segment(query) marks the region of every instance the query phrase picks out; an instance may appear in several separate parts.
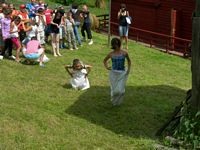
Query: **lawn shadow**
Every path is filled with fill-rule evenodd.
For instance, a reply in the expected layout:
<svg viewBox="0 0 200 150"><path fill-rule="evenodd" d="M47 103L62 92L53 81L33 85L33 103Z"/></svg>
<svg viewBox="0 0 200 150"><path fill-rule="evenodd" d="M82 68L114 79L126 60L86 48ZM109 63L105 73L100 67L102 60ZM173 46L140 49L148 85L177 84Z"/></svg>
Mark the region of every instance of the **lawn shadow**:
<svg viewBox="0 0 200 150"><path fill-rule="evenodd" d="M72 88L71 84L67 83L63 85L63 88L68 89L72 89Z"/></svg>
<svg viewBox="0 0 200 150"><path fill-rule="evenodd" d="M115 133L126 136L135 137L147 137L154 138L156 132L163 124L168 118L170 114L174 109L184 98L186 91L181 89L169 86L163 85L158 85L156 86L132 86L126 87L126 92L123 104L121 106L115 107L112 106L110 100L110 88L108 87L94 86L89 89L79 97L79 99L70 107L66 109L66 113L72 115L85 119L94 124L96 124Z"/></svg>

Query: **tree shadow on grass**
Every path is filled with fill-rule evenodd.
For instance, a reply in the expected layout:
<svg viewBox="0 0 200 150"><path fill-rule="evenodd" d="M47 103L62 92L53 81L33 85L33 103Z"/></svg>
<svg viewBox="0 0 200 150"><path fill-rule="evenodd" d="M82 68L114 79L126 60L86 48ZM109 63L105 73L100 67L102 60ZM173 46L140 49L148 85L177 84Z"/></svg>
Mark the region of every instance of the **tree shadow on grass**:
<svg viewBox="0 0 200 150"><path fill-rule="evenodd" d="M79 97L78 101L76 101L70 108L66 109L66 113L72 115L85 119L92 123L96 124L110 130L115 133L122 135L133 137L149 137L154 138L157 130L162 126L164 122L168 119L169 115L180 102L184 99L186 91L174 87L162 85L158 85L156 86L144 86L126 87L126 92L123 104L121 106L115 107L112 106L110 100L110 88L108 87L94 86L89 89Z"/></svg>

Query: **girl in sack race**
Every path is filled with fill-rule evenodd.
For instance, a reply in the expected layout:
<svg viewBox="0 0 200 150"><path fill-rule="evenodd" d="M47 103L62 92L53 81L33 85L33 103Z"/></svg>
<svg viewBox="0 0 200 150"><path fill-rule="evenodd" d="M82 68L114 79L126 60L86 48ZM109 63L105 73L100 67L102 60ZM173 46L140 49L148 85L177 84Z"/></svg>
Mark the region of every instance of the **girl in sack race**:
<svg viewBox="0 0 200 150"><path fill-rule="evenodd" d="M85 90L89 88L90 88L89 80L88 79L88 75L90 71L92 66L88 65L84 65L79 59L74 59L72 65L65 65L65 68L69 75L71 76L70 83L73 89L74 88L76 90Z"/></svg>
<svg viewBox="0 0 200 150"><path fill-rule="evenodd" d="M130 72L131 65L131 61L130 59L127 51L121 49L121 43L120 39L116 38L113 38L111 42L111 44L113 51L108 54L105 58L103 62L106 69L111 71L110 72L109 77L111 89L111 101L114 106L119 105L122 103L125 92L125 87L129 72ZM108 62L109 59L111 59L112 63L112 67L109 67ZM127 69L125 69L125 58L128 62L128 66Z"/></svg>

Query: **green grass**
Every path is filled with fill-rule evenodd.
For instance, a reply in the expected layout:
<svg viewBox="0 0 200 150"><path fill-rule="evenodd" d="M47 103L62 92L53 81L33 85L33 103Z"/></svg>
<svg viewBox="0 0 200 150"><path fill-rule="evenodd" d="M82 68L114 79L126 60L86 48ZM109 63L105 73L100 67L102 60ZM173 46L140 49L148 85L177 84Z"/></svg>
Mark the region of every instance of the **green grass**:
<svg viewBox="0 0 200 150"><path fill-rule="evenodd" d="M109 5L108 0L105 0L106 6L107 7L103 9L103 12L101 8L96 8L95 5L95 1L93 0L88 0L87 6L88 4L89 8L89 9L91 13L97 15L108 14L109 12ZM30 1L24 0L10 0L7 2L12 3L13 3L18 10L20 5L21 4L25 4L29 2ZM62 4L60 4L53 2L50 0L44 0L44 2L48 3L49 7L52 9L53 9ZM69 6L64 6L64 7L66 11L69 10ZM79 9L82 9L82 6L80 6Z"/></svg>
<svg viewBox="0 0 200 150"><path fill-rule="evenodd" d="M176 56L166 54L153 49L148 48L135 42L130 42L130 48L129 53L133 64L132 69L127 82L126 93L123 104L119 107L112 107L110 101L108 76L108 72L103 66L102 61L106 55L110 50L106 45L107 41L106 36L94 33L94 45L90 46L86 44L77 51L62 50L63 57L55 58L51 54L47 54L51 60L47 63L45 68L41 68L37 65L23 65L10 60L6 60L0 61L0 132L0 149L34 150L45 149L57 150L76 149L94 150L113 149L111 150L128 149L146 150L153 149L152 145L158 142L154 134L168 118L170 114L179 103L184 100L186 91L191 86L190 61ZM92 87L86 91L75 91L71 89L68 83L69 77L64 69L64 64L70 64L74 58L79 58L85 63L93 66L89 79ZM47 52L51 52L51 48L48 45Z"/></svg>

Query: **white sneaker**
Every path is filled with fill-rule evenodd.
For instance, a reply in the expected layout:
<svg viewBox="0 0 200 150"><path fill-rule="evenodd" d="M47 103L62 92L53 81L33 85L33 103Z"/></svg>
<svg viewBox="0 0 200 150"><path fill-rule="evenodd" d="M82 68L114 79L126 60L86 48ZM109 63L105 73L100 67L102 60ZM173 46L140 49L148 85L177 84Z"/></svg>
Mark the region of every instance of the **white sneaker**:
<svg viewBox="0 0 200 150"><path fill-rule="evenodd" d="M0 54L0 60L4 59L3 58L2 54L1 56Z"/></svg>
<svg viewBox="0 0 200 150"><path fill-rule="evenodd" d="M73 51L73 48L68 49L72 51Z"/></svg>
<svg viewBox="0 0 200 150"><path fill-rule="evenodd" d="M88 45L92 45L93 44L93 40L91 39L89 43L88 44Z"/></svg>
<svg viewBox="0 0 200 150"><path fill-rule="evenodd" d="M9 56L9 59L11 59L15 60L16 58L16 57L12 55L13 56Z"/></svg>

